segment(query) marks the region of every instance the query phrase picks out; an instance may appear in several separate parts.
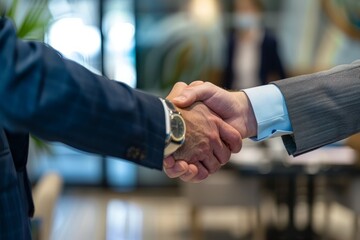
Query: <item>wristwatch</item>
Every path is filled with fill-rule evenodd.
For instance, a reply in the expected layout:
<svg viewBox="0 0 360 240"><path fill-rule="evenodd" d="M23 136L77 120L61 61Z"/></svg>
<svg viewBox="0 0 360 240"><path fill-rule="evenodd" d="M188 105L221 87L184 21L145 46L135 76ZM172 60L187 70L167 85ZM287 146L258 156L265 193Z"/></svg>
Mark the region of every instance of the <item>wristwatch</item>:
<svg viewBox="0 0 360 240"><path fill-rule="evenodd" d="M173 103L166 99L164 101L169 112L169 116L170 130L167 134L165 145L164 156L166 157L170 155L176 151L176 150L182 146L185 141L186 126L185 121L180 113L173 104Z"/></svg>

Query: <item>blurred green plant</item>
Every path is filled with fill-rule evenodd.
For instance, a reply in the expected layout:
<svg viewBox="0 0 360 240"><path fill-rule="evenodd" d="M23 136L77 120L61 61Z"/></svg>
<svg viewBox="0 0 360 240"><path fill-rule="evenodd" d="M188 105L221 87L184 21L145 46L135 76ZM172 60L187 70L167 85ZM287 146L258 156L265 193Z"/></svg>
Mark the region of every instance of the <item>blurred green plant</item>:
<svg viewBox="0 0 360 240"><path fill-rule="evenodd" d="M210 25L204 25L197 22L186 14L182 13L170 14L152 25L150 32L158 32L159 36L153 44L143 43L138 44L140 56L137 60L139 64L139 77L140 81L138 87L154 92L164 97L169 92L174 84L179 81L187 83L200 79L212 82L217 84L218 79L217 72L220 72L222 55L221 49L222 47L222 35L221 24L216 21Z"/></svg>
<svg viewBox="0 0 360 240"><path fill-rule="evenodd" d="M0 6L0 12L9 18L13 20L16 26L17 30L17 36L22 39L33 40L44 40L44 37L47 25L51 19L51 16L48 9L48 0L35 0L31 1L17 0L11 0L9 1L1 1ZM50 145L34 136L31 135L32 143L37 153L44 153L51 154L52 152Z"/></svg>
<svg viewBox="0 0 360 240"><path fill-rule="evenodd" d="M19 38L31 40L44 40L45 29L48 23L51 19L50 13L48 9L48 0L34 0L30 1L18 0L11 0L9 1L4 1L1 6L1 12L4 12L7 17L13 20L16 25L17 29L17 34Z"/></svg>

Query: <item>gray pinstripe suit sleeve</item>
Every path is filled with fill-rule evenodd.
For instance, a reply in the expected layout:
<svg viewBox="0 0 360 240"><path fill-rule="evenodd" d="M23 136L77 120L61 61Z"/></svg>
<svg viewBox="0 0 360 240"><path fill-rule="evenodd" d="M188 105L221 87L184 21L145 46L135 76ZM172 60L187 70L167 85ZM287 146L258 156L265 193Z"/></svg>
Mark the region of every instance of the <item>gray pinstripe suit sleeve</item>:
<svg viewBox="0 0 360 240"><path fill-rule="evenodd" d="M360 131L360 60L351 64L339 66L327 71L286 79L281 81L273 82L283 94L285 99L293 129L293 135L284 136L283 140L289 153L295 156L315 149L322 146L345 138Z"/></svg>

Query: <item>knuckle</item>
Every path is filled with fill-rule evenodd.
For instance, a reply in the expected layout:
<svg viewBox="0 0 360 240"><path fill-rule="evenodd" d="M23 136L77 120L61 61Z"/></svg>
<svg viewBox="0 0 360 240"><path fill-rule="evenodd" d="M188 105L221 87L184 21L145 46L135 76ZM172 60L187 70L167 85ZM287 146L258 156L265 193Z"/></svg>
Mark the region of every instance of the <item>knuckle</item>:
<svg viewBox="0 0 360 240"><path fill-rule="evenodd" d="M209 170L209 174L213 174L217 172L220 168L221 167L220 164L216 164L215 166L210 169Z"/></svg>
<svg viewBox="0 0 360 240"><path fill-rule="evenodd" d="M196 153L193 154L189 163L200 163L198 162L206 161L207 157L206 153L204 152L202 151L204 150L198 149Z"/></svg>
<svg viewBox="0 0 360 240"><path fill-rule="evenodd" d="M221 157L220 159L220 163L223 165L225 165L230 159L231 154L230 151L226 151Z"/></svg>
<svg viewBox="0 0 360 240"><path fill-rule="evenodd" d="M240 152L243 146L243 144L242 140L240 140L238 146L238 151L236 152Z"/></svg>
<svg viewBox="0 0 360 240"><path fill-rule="evenodd" d="M239 132L235 131L233 131L230 136L231 136L233 142L237 142L236 143L241 141L241 136Z"/></svg>
<svg viewBox="0 0 360 240"><path fill-rule="evenodd" d="M205 87L212 87L214 85L210 82L205 82L204 85L205 83Z"/></svg>
<svg viewBox="0 0 360 240"><path fill-rule="evenodd" d="M242 147L242 139L240 135L236 134L234 134L233 138L230 142L231 146L231 149L233 153L236 153L240 151Z"/></svg>
<svg viewBox="0 0 360 240"><path fill-rule="evenodd" d="M213 131L212 131L208 133L208 137L211 143L212 142L217 142L219 138L219 136L217 132Z"/></svg>
<svg viewBox="0 0 360 240"><path fill-rule="evenodd" d="M209 122L215 123L217 126L219 122L219 118L216 116L212 114L208 114L207 118Z"/></svg>
<svg viewBox="0 0 360 240"><path fill-rule="evenodd" d="M201 84L205 83L201 80L197 80L193 82L189 85L195 85Z"/></svg>
<svg viewBox="0 0 360 240"><path fill-rule="evenodd" d="M183 82L178 82L173 86L178 87L187 86L187 84Z"/></svg>
<svg viewBox="0 0 360 240"><path fill-rule="evenodd" d="M196 178L198 181L201 181L207 178L209 175L208 171L204 170L204 171L199 172Z"/></svg>
<svg viewBox="0 0 360 240"><path fill-rule="evenodd" d="M238 142L237 140L235 146L233 153L237 153L241 151L243 143L241 137Z"/></svg>
<svg viewBox="0 0 360 240"><path fill-rule="evenodd" d="M206 156L210 153L211 149L210 144L208 142L204 141L202 141L199 145L198 149L200 157L201 156Z"/></svg>

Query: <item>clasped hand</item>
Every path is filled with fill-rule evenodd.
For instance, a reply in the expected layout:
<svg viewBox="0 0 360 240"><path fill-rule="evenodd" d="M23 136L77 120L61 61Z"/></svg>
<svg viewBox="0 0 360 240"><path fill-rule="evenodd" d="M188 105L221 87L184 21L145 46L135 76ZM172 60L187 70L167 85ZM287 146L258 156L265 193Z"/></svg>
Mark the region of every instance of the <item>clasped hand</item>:
<svg viewBox="0 0 360 240"><path fill-rule="evenodd" d="M205 83L200 81L196 81L189 85L182 83L177 83L172 90L167 99L171 100L178 108L185 120L187 129L184 145L180 148L171 156L164 159L164 172L171 178L178 178L188 182L200 182L217 171L220 167L228 162L232 153L240 152L242 145L242 139L256 134L256 126L251 125L254 119L251 119L252 110L245 94L241 92L233 93L228 92L210 83Z"/></svg>

